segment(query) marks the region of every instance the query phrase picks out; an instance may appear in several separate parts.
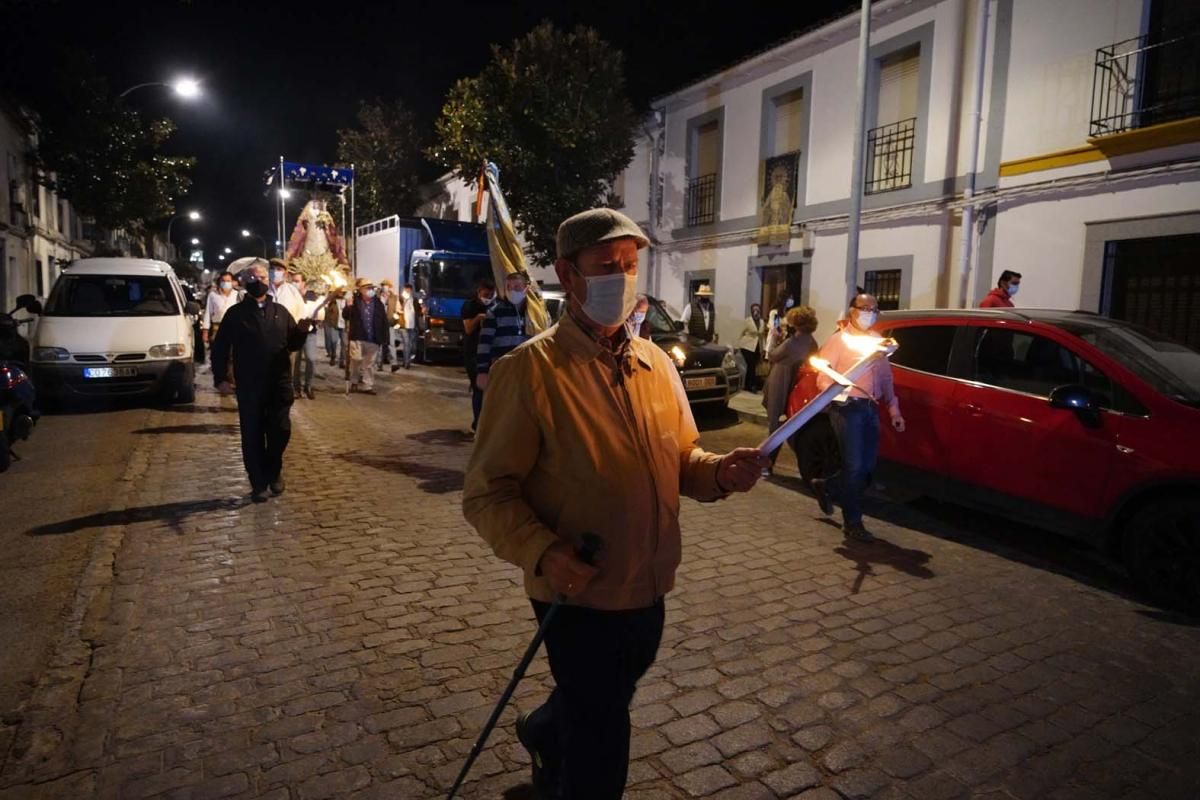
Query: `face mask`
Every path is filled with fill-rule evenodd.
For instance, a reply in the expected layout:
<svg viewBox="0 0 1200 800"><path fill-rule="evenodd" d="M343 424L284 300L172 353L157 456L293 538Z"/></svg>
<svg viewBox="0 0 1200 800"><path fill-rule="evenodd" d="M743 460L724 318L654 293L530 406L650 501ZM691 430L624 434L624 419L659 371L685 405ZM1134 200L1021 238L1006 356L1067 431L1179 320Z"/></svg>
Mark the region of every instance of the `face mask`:
<svg viewBox="0 0 1200 800"><path fill-rule="evenodd" d="M271 282L276 285L282 283L285 277L285 272L281 270L270 270L270 276Z"/></svg>
<svg viewBox="0 0 1200 800"><path fill-rule="evenodd" d="M1019 288L1019 284L1009 284L1006 289L1009 296L1015 296L1018 292Z"/></svg>
<svg viewBox="0 0 1200 800"><path fill-rule="evenodd" d="M576 268L576 273L583 277L587 286L587 299L582 305L582 311L591 321L602 327L615 327L627 320L636 305L636 274L620 273L600 276L586 277Z"/></svg>
<svg viewBox="0 0 1200 800"><path fill-rule="evenodd" d="M790 309L794 306L795 302L793 298L788 298L785 303L785 309Z"/></svg>
<svg viewBox="0 0 1200 800"><path fill-rule="evenodd" d="M639 328L645 322L646 312L635 311L630 318L630 322L635 328Z"/></svg>
<svg viewBox="0 0 1200 800"><path fill-rule="evenodd" d="M865 331L870 329L875 323L878 316L877 312L871 311L854 310L853 315L853 319L857 327L861 330Z"/></svg>
<svg viewBox="0 0 1200 800"><path fill-rule="evenodd" d="M484 306L489 307L493 306L495 302L495 296L487 296L481 298L481 301Z"/></svg>
<svg viewBox="0 0 1200 800"><path fill-rule="evenodd" d="M410 291L405 290L402 294L403 299L408 300L406 299L410 299L411 295Z"/></svg>
<svg viewBox="0 0 1200 800"><path fill-rule="evenodd" d="M366 293L367 299L371 299L375 297L376 293L374 289L368 289Z"/></svg>
<svg viewBox="0 0 1200 800"><path fill-rule="evenodd" d="M231 281L222 281L220 285L222 289L227 291L232 289L233 285Z"/></svg>
<svg viewBox="0 0 1200 800"><path fill-rule="evenodd" d="M508 292L509 300L514 306L518 306L524 302L526 298L526 290L522 289L523 290L511 290Z"/></svg>
<svg viewBox="0 0 1200 800"><path fill-rule="evenodd" d="M260 280L255 280L246 284L246 291L252 297L259 300L267 294L268 288L266 284Z"/></svg>

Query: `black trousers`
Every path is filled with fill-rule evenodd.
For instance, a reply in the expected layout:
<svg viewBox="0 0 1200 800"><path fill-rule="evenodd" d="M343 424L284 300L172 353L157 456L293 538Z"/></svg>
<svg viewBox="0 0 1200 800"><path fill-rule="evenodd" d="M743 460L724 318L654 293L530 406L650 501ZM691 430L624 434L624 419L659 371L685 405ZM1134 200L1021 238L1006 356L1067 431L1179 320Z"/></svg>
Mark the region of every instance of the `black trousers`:
<svg viewBox="0 0 1200 800"><path fill-rule="evenodd" d="M237 392L242 451L244 463L252 488L256 490L264 489L281 475L283 456L291 434L290 411L292 403L291 386L287 385L267 394L256 392Z"/></svg>
<svg viewBox="0 0 1200 800"><path fill-rule="evenodd" d="M628 775L630 735L629 707L638 681L655 661L663 632L664 604L661 598L652 607L627 611L603 611L573 606L561 606L547 633L545 643L551 670L556 686L547 702L530 715L526 726L532 743L549 764L558 763L562 800L621 800ZM540 624L550 605L533 600L534 610Z"/></svg>
<svg viewBox="0 0 1200 800"><path fill-rule="evenodd" d="M759 388L761 381L757 374L757 367L759 359L759 354L757 350L753 351L742 348L740 349L747 368L745 383L743 388L747 391L755 391Z"/></svg>

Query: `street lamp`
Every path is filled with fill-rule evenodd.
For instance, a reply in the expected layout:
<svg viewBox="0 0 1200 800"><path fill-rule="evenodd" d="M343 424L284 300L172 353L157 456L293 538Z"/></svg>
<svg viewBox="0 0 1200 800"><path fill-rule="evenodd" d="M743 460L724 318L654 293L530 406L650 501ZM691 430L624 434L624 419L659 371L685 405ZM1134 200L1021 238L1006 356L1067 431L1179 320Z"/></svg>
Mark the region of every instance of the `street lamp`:
<svg viewBox="0 0 1200 800"><path fill-rule="evenodd" d="M231 254L233 250L229 247L225 247L224 249L224 253L227 254Z"/></svg>
<svg viewBox="0 0 1200 800"><path fill-rule="evenodd" d="M190 243L194 246L199 245L201 241L197 238L191 238Z"/></svg>
<svg viewBox="0 0 1200 800"><path fill-rule="evenodd" d="M201 220L201 213L197 210L193 209L185 213L187 214L179 213L174 214L169 220L167 230L167 243L173 245L172 232L173 222L181 216L185 216L191 221L195 222ZM198 243L194 241L193 244Z"/></svg>
<svg viewBox="0 0 1200 800"><path fill-rule="evenodd" d="M254 233L247 229L242 229L241 234L243 238L256 238L261 243L263 258L267 258L267 247L264 239L259 235Z"/></svg>
<svg viewBox="0 0 1200 800"><path fill-rule="evenodd" d="M118 97L123 98L132 92L142 88L154 86L163 86L171 88L181 99L190 100L198 98L202 94L200 82L191 76L181 76L170 82L147 82L134 85L122 92Z"/></svg>

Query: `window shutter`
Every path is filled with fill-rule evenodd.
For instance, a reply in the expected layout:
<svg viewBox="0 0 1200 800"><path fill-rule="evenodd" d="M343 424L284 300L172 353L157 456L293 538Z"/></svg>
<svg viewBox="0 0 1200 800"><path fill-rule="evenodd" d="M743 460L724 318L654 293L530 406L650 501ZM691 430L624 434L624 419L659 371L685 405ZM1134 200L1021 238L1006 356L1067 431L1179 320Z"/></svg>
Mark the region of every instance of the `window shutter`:
<svg viewBox="0 0 1200 800"><path fill-rule="evenodd" d="M890 124L912 118L917 116L917 104L920 58L919 48L913 47L880 59L878 102L877 106L876 127Z"/></svg>

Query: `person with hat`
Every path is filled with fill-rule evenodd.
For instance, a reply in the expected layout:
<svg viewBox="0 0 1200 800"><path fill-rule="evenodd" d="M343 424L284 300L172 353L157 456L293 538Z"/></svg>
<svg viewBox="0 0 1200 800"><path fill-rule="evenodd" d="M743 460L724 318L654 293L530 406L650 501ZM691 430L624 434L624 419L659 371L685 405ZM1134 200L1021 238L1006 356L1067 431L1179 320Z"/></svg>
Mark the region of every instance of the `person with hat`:
<svg viewBox="0 0 1200 800"><path fill-rule="evenodd" d="M395 283L390 279L383 279L379 284L378 297L384 305L389 329L387 340L381 348L381 364L389 364L393 366L393 373L397 362L396 338L396 325L398 318L398 297L395 291Z"/></svg>
<svg viewBox="0 0 1200 800"><path fill-rule="evenodd" d="M289 278L289 273L296 274L295 270L290 270L287 262L281 259L276 258L270 260L270 267L269 274L270 286L269 293L273 300L289 311L294 321L298 323L304 316L305 301L301 292L292 282Z"/></svg>
<svg viewBox="0 0 1200 800"><path fill-rule="evenodd" d="M538 621L544 618L556 596L566 597L544 640L555 687L546 703L517 722L517 738L532 756L534 784L542 797L607 800L621 798L627 778L630 741L629 706L638 681L655 660L664 627L664 597L672 588L681 556L680 494L710 502L752 487L769 461L756 449L739 449L722 456L704 451L677 369L664 351L650 341L629 335L626 322L635 306L639 249L649 244L641 229L621 212L601 207L564 220L558 230L555 270L566 294L567 309L560 322L493 364L475 446L464 478L463 515L499 557L520 567ZM581 560L576 549L584 533L598 535L604 546L594 566Z"/></svg>
<svg viewBox="0 0 1200 800"><path fill-rule="evenodd" d="M365 278L359 278L355 285L357 297L353 305L347 305L345 312L349 334L348 356L350 361L351 391L359 391L374 395L374 371L380 349L388 340L390 326L387 319L385 306L377 296L374 283Z"/></svg>
<svg viewBox="0 0 1200 800"><path fill-rule="evenodd" d="M712 303L713 292L710 284L703 284L697 288L692 302L685 306L681 318L690 334L704 342L712 342L716 339L715 328L715 315Z"/></svg>
<svg viewBox="0 0 1200 800"><path fill-rule="evenodd" d="M291 384L292 371L289 356L303 346L313 323L306 319L298 323L269 293L267 262L257 260L240 273L246 294L244 299L227 310L212 345L214 383L222 395L236 392L243 459L251 486L251 500L264 503L268 487L274 496L284 492L283 455L290 437L290 409L294 399ZM227 376L230 360L236 381L236 391Z"/></svg>

